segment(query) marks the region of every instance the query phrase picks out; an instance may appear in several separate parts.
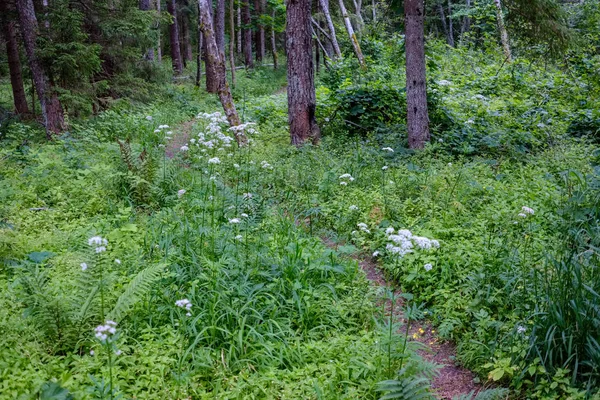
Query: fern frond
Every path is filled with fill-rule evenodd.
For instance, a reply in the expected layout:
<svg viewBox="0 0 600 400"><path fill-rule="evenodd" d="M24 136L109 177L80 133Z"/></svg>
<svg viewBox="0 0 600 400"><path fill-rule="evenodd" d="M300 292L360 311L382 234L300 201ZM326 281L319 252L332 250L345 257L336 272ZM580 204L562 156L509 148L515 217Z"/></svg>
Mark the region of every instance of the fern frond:
<svg viewBox="0 0 600 400"><path fill-rule="evenodd" d="M133 154L130 143L128 140L124 142L118 139L117 140L120 147L122 159L126 165L128 170L135 173L137 170L137 166Z"/></svg>
<svg viewBox="0 0 600 400"><path fill-rule="evenodd" d="M493 388L495 389L490 389L482 391L476 394L475 390L467 394L461 396L455 397L454 396L453 400L498 400L505 399L508 395L508 390L504 388Z"/></svg>
<svg viewBox="0 0 600 400"><path fill-rule="evenodd" d="M429 392L429 382L426 378L410 376L410 377L402 378L398 380L389 380L378 383L378 391L387 392L379 399L382 400L396 399L399 400L409 400L432 399L432 396Z"/></svg>
<svg viewBox="0 0 600 400"><path fill-rule="evenodd" d="M160 275L166 265L162 264L155 264L157 265L152 265L139 272L130 282L127 286L124 292L120 295L114 308L108 313L107 318L118 321L124 317L133 305L139 301L144 295L150 291L152 284L160 278Z"/></svg>

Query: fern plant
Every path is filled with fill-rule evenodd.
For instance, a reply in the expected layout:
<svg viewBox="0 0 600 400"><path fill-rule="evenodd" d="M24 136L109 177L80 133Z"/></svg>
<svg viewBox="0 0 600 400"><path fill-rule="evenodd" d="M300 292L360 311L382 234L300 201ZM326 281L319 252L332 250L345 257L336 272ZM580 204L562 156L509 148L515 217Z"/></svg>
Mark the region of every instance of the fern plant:
<svg viewBox="0 0 600 400"><path fill-rule="evenodd" d="M399 373L399 378L394 380L388 380L378 383L378 387L377 390L386 393L379 399L382 400L396 399L399 400L412 400L431 399L435 398L429 392L430 387L429 380L424 377L410 375L406 368L403 368Z"/></svg>
<svg viewBox="0 0 600 400"><path fill-rule="evenodd" d="M453 400L495 400L506 399L508 395L508 390L504 388L496 388L492 389L484 390L477 393L474 391L470 392L470 393L459 396L453 398Z"/></svg>
<svg viewBox="0 0 600 400"><path fill-rule="evenodd" d="M129 140L123 141L117 139L120 149L122 159L127 169L127 174L126 181L128 188L127 188L135 203L139 205L148 205L152 202L157 172L157 163L145 147L140 154L136 157L133 152Z"/></svg>

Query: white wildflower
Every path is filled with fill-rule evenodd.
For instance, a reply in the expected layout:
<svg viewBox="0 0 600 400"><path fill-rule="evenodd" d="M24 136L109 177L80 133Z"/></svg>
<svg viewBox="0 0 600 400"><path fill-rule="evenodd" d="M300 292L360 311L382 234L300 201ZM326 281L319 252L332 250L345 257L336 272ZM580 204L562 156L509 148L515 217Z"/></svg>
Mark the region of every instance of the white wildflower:
<svg viewBox="0 0 600 400"><path fill-rule="evenodd" d="M119 259L115 259L114 262L119 265L121 264L121 260Z"/></svg>
<svg viewBox="0 0 600 400"><path fill-rule="evenodd" d="M100 325L95 328L95 337L101 341L101 342L105 342L113 336L116 332L116 322L108 320L104 325Z"/></svg>
<svg viewBox="0 0 600 400"><path fill-rule="evenodd" d="M153 119L153 117L149 115L145 117L147 119L145 120L152 121Z"/></svg>
<svg viewBox="0 0 600 400"><path fill-rule="evenodd" d="M88 267L88 265L84 262L80 264L81 268L82 271L86 271Z"/></svg>
<svg viewBox="0 0 600 400"><path fill-rule="evenodd" d="M92 246L97 245L95 246L103 245L107 245L107 240L99 236L95 236L89 239L88 240L88 245L90 246Z"/></svg>
<svg viewBox="0 0 600 400"><path fill-rule="evenodd" d="M339 185L346 186L348 183L344 181L343 181L339 183L341 184Z"/></svg>
<svg viewBox="0 0 600 400"><path fill-rule="evenodd" d="M350 175L352 174L346 173L342 175L338 178L341 179L349 179L354 178Z"/></svg>
<svg viewBox="0 0 600 400"><path fill-rule="evenodd" d="M517 333L522 334L526 332L526 327L519 325L517 328Z"/></svg>
<svg viewBox="0 0 600 400"><path fill-rule="evenodd" d="M187 299L185 298L183 299L177 300L175 303L176 306L186 310L187 312L186 316L191 316L191 314L190 312L192 307L192 303Z"/></svg>
<svg viewBox="0 0 600 400"><path fill-rule="evenodd" d="M424 265L424 269L427 271L431 271L433 267L431 263L428 263Z"/></svg>
<svg viewBox="0 0 600 400"><path fill-rule="evenodd" d="M166 135L172 135L173 132L172 131L168 131L167 130Z"/></svg>
<svg viewBox="0 0 600 400"><path fill-rule="evenodd" d="M156 129L155 128L154 133L159 133L162 131L160 129Z"/></svg>
<svg viewBox="0 0 600 400"><path fill-rule="evenodd" d="M169 125L160 125L159 124L158 129L165 129L169 128Z"/></svg>
<svg viewBox="0 0 600 400"><path fill-rule="evenodd" d="M395 231L396 230L392 227L388 227L385 231L386 234L389 235L393 234Z"/></svg>
<svg viewBox="0 0 600 400"><path fill-rule="evenodd" d="M180 151L185 152L189 150L189 147L186 145L180 147Z"/></svg>
<svg viewBox="0 0 600 400"><path fill-rule="evenodd" d="M243 240L243 236L242 235L238 235L233 238L238 241L239 241Z"/></svg>
<svg viewBox="0 0 600 400"><path fill-rule="evenodd" d="M448 86L452 85L452 82L451 82L447 80L442 80L438 81L438 83L440 86Z"/></svg>
<svg viewBox="0 0 600 400"><path fill-rule="evenodd" d="M527 216L527 214L523 213L519 213L518 216L524 218L528 217Z"/></svg>
<svg viewBox="0 0 600 400"><path fill-rule="evenodd" d="M373 251L372 257L374 258L379 256L380 254L380 252L379 251L375 251L374 253Z"/></svg>
<svg viewBox="0 0 600 400"><path fill-rule="evenodd" d="M120 356L122 354L121 350L116 350L115 353L116 356Z"/></svg>
<svg viewBox="0 0 600 400"><path fill-rule="evenodd" d="M472 119L467 120L465 123L468 124L473 124L476 122Z"/></svg>
<svg viewBox="0 0 600 400"><path fill-rule="evenodd" d="M248 200L253 198L253 194L248 192L247 193L243 193L243 198L244 200Z"/></svg>
<svg viewBox="0 0 600 400"><path fill-rule="evenodd" d="M96 253L100 253L106 251L106 247L104 246L98 246L100 247L96 247L95 251Z"/></svg>
<svg viewBox="0 0 600 400"><path fill-rule="evenodd" d="M178 190L177 194L180 199L186 192L186 190L185 189L182 189Z"/></svg>
<svg viewBox="0 0 600 400"><path fill-rule="evenodd" d="M234 166L233 167L237 169L241 168L240 167L240 165L236 163L232 165Z"/></svg>
<svg viewBox="0 0 600 400"><path fill-rule="evenodd" d="M386 166L383 166L382 169L384 171L388 169L390 167Z"/></svg>
<svg viewBox="0 0 600 400"><path fill-rule="evenodd" d="M394 149L390 147L385 147L381 149L384 151L385 151L393 153L394 151Z"/></svg>
<svg viewBox="0 0 600 400"><path fill-rule="evenodd" d="M355 205L351 205L349 208L350 211L358 211L359 209L359 207Z"/></svg>
<svg viewBox="0 0 600 400"><path fill-rule="evenodd" d="M358 223L357 225L360 229L361 230L366 233L370 233L370 231L366 223Z"/></svg>
<svg viewBox="0 0 600 400"><path fill-rule="evenodd" d="M92 356L96 355L95 354L94 350L90 350L90 355Z"/></svg>
<svg viewBox="0 0 600 400"><path fill-rule="evenodd" d="M231 218L233 219L229 219L229 223L233 224L237 224L241 222L242 221L238 218Z"/></svg>
<svg viewBox="0 0 600 400"><path fill-rule="evenodd" d="M245 213L241 213L240 216L243 218L248 218L249 216L249 215Z"/></svg>
<svg viewBox="0 0 600 400"><path fill-rule="evenodd" d="M412 239L419 248L424 249L431 249L432 245L431 240L425 237L415 236L413 236Z"/></svg>
<svg viewBox="0 0 600 400"><path fill-rule="evenodd" d="M534 210L531 208L524 206L523 205L522 210L525 214L529 214L534 215Z"/></svg>
<svg viewBox="0 0 600 400"><path fill-rule="evenodd" d="M215 157L208 160L209 165L210 164L220 164L221 162L221 160L217 157Z"/></svg>

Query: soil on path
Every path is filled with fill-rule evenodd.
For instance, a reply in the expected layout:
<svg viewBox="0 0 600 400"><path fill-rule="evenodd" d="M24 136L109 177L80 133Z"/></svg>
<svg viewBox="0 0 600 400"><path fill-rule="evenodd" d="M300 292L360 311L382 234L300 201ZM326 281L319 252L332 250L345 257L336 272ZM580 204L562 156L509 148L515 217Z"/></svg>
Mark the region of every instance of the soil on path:
<svg viewBox="0 0 600 400"><path fill-rule="evenodd" d="M441 366L431 385L436 397L440 399L451 399L456 396L479 392L483 388L475 382L475 374L459 365L454 361L456 352L453 344L442 340L436 335L434 327L426 322L418 321L411 323L409 334L411 339L422 344L426 349L418 352L423 359ZM370 256L359 255L353 257L365 273L367 278L374 287L386 287L391 286L376 263ZM395 320L403 320L402 311L397 307L394 311ZM328 247L337 248L337 244L328 239L322 239Z"/></svg>

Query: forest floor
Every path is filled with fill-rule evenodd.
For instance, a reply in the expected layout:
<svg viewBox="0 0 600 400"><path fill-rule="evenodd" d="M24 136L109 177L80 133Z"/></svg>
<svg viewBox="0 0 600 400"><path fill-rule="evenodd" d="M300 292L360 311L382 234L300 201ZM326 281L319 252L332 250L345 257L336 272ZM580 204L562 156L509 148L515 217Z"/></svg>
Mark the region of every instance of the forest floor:
<svg viewBox="0 0 600 400"><path fill-rule="evenodd" d="M462 367L455 361L456 355L456 350L453 343L443 340L437 335L433 326L426 321L412 321L410 326L409 337L413 340L423 345L423 349L418 351L419 355L427 362L433 363L439 367L436 375L430 384L436 397L443 400L451 399L458 396L478 393L482 388L480 384L475 383L475 374L471 371ZM375 287L389 287L394 285L385 278L382 271L374 260L367 254L357 254L352 257L357 261L370 283ZM178 152L180 147L188 143L196 120L189 120L173 128L174 134L165 149L167 157L172 158ZM393 320L404 322L403 308L401 304L393 309ZM327 238L321 238L326 246L336 250L339 244ZM388 303L386 309L388 313L391 308Z"/></svg>

